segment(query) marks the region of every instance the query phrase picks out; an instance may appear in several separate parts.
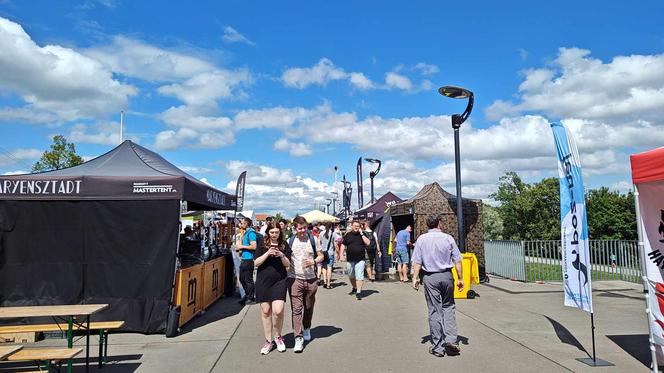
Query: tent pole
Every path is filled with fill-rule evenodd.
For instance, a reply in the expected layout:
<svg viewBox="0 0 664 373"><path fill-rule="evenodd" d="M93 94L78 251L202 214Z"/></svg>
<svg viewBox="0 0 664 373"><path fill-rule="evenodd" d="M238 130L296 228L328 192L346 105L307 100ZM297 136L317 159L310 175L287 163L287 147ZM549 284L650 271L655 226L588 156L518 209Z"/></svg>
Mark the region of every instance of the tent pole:
<svg viewBox="0 0 664 373"><path fill-rule="evenodd" d="M178 269L180 265L180 260L178 256L179 253L180 239L179 235L181 230L182 222L181 223L182 208L183 204L180 199L178 214L178 229L176 232L177 239L176 240L175 261L174 272L171 291L170 306L174 306L174 297L176 286L177 286L176 281L176 274Z"/></svg>
<svg viewBox="0 0 664 373"><path fill-rule="evenodd" d="M649 339L649 343L651 352L652 366L652 372L658 372L658 367L656 350L652 326L654 321L651 308L650 295L651 297L650 284L648 279L645 258L643 236L643 229L640 212L638 187L633 184L636 217L637 221L637 225L638 243L637 248L639 257L641 264L642 278L644 289L643 291L645 295L647 320L648 321Z"/></svg>

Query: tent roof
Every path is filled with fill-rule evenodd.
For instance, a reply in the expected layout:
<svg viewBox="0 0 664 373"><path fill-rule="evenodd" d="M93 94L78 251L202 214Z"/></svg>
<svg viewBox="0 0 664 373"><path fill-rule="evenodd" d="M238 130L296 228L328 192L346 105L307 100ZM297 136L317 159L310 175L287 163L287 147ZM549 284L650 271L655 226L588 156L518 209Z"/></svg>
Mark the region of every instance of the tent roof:
<svg viewBox="0 0 664 373"><path fill-rule="evenodd" d="M311 211L301 215L303 217L310 223L317 222L339 222L339 219L337 217L330 215L318 210L313 210Z"/></svg>
<svg viewBox="0 0 664 373"><path fill-rule="evenodd" d="M656 149L641 153L632 155L630 157L632 173L632 179L634 184L644 183L653 181L664 180L664 146Z"/></svg>
<svg viewBox="0 0 664 373"><path fill-rule="evenodd" d="M418 200L427 198L433 193L441 195L448 200L455 200L456 196L444 190L437 182L433 182L433 183L425 185L416 195L405 201L398 203L397 202L397 206L406 206L414 204ZM466 198L462 198L462 200L467 201L476 201L478 200Z"/></svg>
<svg viewBox="0 0 664 373"><path fill-rule="evenodd" d="M403 201L402 199L389 191L379 198L372 204L363 207L362 209L355 211L353 215L356 217L361 218L366 217L367 213L371 212L377 215L382 215L389 206L395 203L399 203Z"/></svg>
<svg viewBox="0 0 664 373"><path fill-rule="evenodd" d="M202 182L173 165L158 154L127 140L114 149L100 156L82 164L64 169L32 174L6 176L0 177L0 199L32 199L49 200L86 199L99 200L114 199L118 200L139 199L181 199L190 203L189 209L233 209L235 204L235 196L218 190Z"/></svg>

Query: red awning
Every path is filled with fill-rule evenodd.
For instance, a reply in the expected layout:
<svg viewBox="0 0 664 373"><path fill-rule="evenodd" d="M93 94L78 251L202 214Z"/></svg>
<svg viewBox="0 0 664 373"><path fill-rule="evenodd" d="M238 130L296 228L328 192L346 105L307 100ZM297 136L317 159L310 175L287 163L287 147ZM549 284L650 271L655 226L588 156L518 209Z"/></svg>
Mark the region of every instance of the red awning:
<svg viewBox="0 0 664 373"><path fill-rule="evenodd" d="M632 155L630 156L632 173L632 179L634 184L638 184L643 183L664 180L664 146L650 151Z"/></svg>

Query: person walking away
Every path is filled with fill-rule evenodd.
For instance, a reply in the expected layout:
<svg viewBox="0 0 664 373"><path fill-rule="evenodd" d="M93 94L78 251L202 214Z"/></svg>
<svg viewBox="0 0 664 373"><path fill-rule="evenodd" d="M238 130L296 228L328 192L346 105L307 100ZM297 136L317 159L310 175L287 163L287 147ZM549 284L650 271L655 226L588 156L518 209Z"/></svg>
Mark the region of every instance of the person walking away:
<svg viewBox="0 0 664 373"><path fill-rule="evenodd" d="M291 229L290 228L286 219L281 219L279 222L279 226L281 230L285 240L288 240L293 234Z"/></svg>
<svg viewBox="0 0 664 373"><path fill-rule="evenodd" d="M323 261L324 257L319 240L307 231L307 220L301 216L296 216L293 221L296 229L295 235L288 240L292 251L291 260L291 266L289 267L288 280L292 312L292 323L295 340L294 353L301 353L304 348L304 342L311 340L311 327L315 302L315 297L318 287L316 271L316 265Z"/></svg>
<svg viewBox="0 0 664 373"><path fill-rule="evenodd" d="M342 243L341 252L345 254L347 261L347 271L352 287L352 289L349 295L355 295L357 300L362 300L362 287L364 279L365 264L366 248L370 243L369 239L361 232L361 226L359 221L353 221L351 227L351 231L344 236Z"/></svg>
<svg viewBox="0 0 664 373"><path fill-rule="evenodd" d="M261 355L266 355L273 349L273 339L279 352L285 352L286 348L282 335L282 330L287 289L287 271L290 266L290 259L292 252L288 244L284 239L283 234L278 225L268 222L266 231L269 235L262 246L257 248L255 254L255 265L257 269L256 280L256 301L260 303L262 320L265 342L260 351Z"/></svg>
<svg viewBox="0 0 664 373"><path fill-rule="evenodd" d="M425 222L430 231L419 236L414 249L412 261L413 265L413 277L412 284L414 289L419 290L420 280L424 286L427 305L431 344L429 351L433 356L442 357L446 353L451 356L460 354L457 331L457 325L455 313L454 284L452 269L455 266L458 276L457 286L461 291L464 287L462 269L462 257L453 237L441 231L441 220L439 215L430 215ZM418 277L421 271L423 280Z"/></svg>
<svg viewBox="0 0 664 373"><path fill-rule="evenodd" d="M236 291L238 292L241 299L245 299L245 293L244 289L241 284L240 279L240 267L241 261L240 254L241 256L240 250L237 246L237 242L242 235L239 228L235 228L235 233L232 238L232 244L231 251L233 260L234 268L234 282L236 287Z"/></svg>
<svg viewBox="0 0 664 373"><path fill-rule="evenodd" d="M336 252L338 252L338 240L337 242L338 234L333 229L333 224L329 222L325 224L325 228L319 236L324 255L324 259L322 269L324 284L324 288L328 289L332 288L330 284Z"/></svg>
<svg viewBox="0 0 664 373"><path fill-rule="evenodd" d="M396 247L395 254L397 261L397 271L399 275L401 282L408 282L408 274L409 256L408 247L411 243L411 236L412 226L408 225L406 228L398 232L395 239L396 243Z"/></svg>
<svg viewBox="0 0 664 373"><path fill-rule="evenodd" d="M246 217L241 220L240 226L244 231L241 241L238 241L237 246L241 251L240 276L240 281L245 291L245 297L240 302L242 305L255 303L255 286L253 277L254 269L254 252L257 246L257 234L251 226L252 220Z"/></svg>
<svg viewBox="0 0 664 373"><path fill-rule="evenodd" d="M367 258L366 268L367 276L371 282L375 281L375 273L374 268L377 255L379 259L383 256L378 243L378 238L375 232L372 231L369 222L363 222L364 230L364 235L368 238L370 242L366 249L367 253Z"/></svg>

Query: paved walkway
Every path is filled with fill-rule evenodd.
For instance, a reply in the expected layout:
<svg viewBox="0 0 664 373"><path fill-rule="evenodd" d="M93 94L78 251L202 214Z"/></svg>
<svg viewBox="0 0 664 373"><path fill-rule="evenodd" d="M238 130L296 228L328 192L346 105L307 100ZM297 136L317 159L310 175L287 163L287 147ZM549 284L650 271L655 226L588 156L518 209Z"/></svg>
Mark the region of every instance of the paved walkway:
<svg viewBox="0 0 664 373"><path fill-rule="evenodd" d="M358 301L346 293L351 289L341 277L333 290L319 289L314 317L313 340L306 345L304 353L295 355L292 350L293 340L289 311L284 329L288 350L283 354L275 350L265 357L258 354L263 340L259 306L240 307L234 299L222 299L204 315L193 320L178 337L169 339L161 335L147 336L134 334L112 335L108 352L113 361L103 372L274 372L287 367L287 372L350 372L363 371L380 372L435 371L450 368L458 372L504 372L508 371L541 372L597 371L616 372L636 372L648 370L643 362L649 361L643 298L638 285L617 281L594 282L597 356L616 364L608 368L591 368L575 360L592 352L589 314L562 305L562 292L559 284L527 284L492 278L491 283L474 286L481 298L457 301L459 330L462 352L461 356L438 358L428 354L428 329L424 296L407 285L395 282L379 282L368 284L365 299ZM47 340L41 344L53 344L59 341Z"/></svg>

